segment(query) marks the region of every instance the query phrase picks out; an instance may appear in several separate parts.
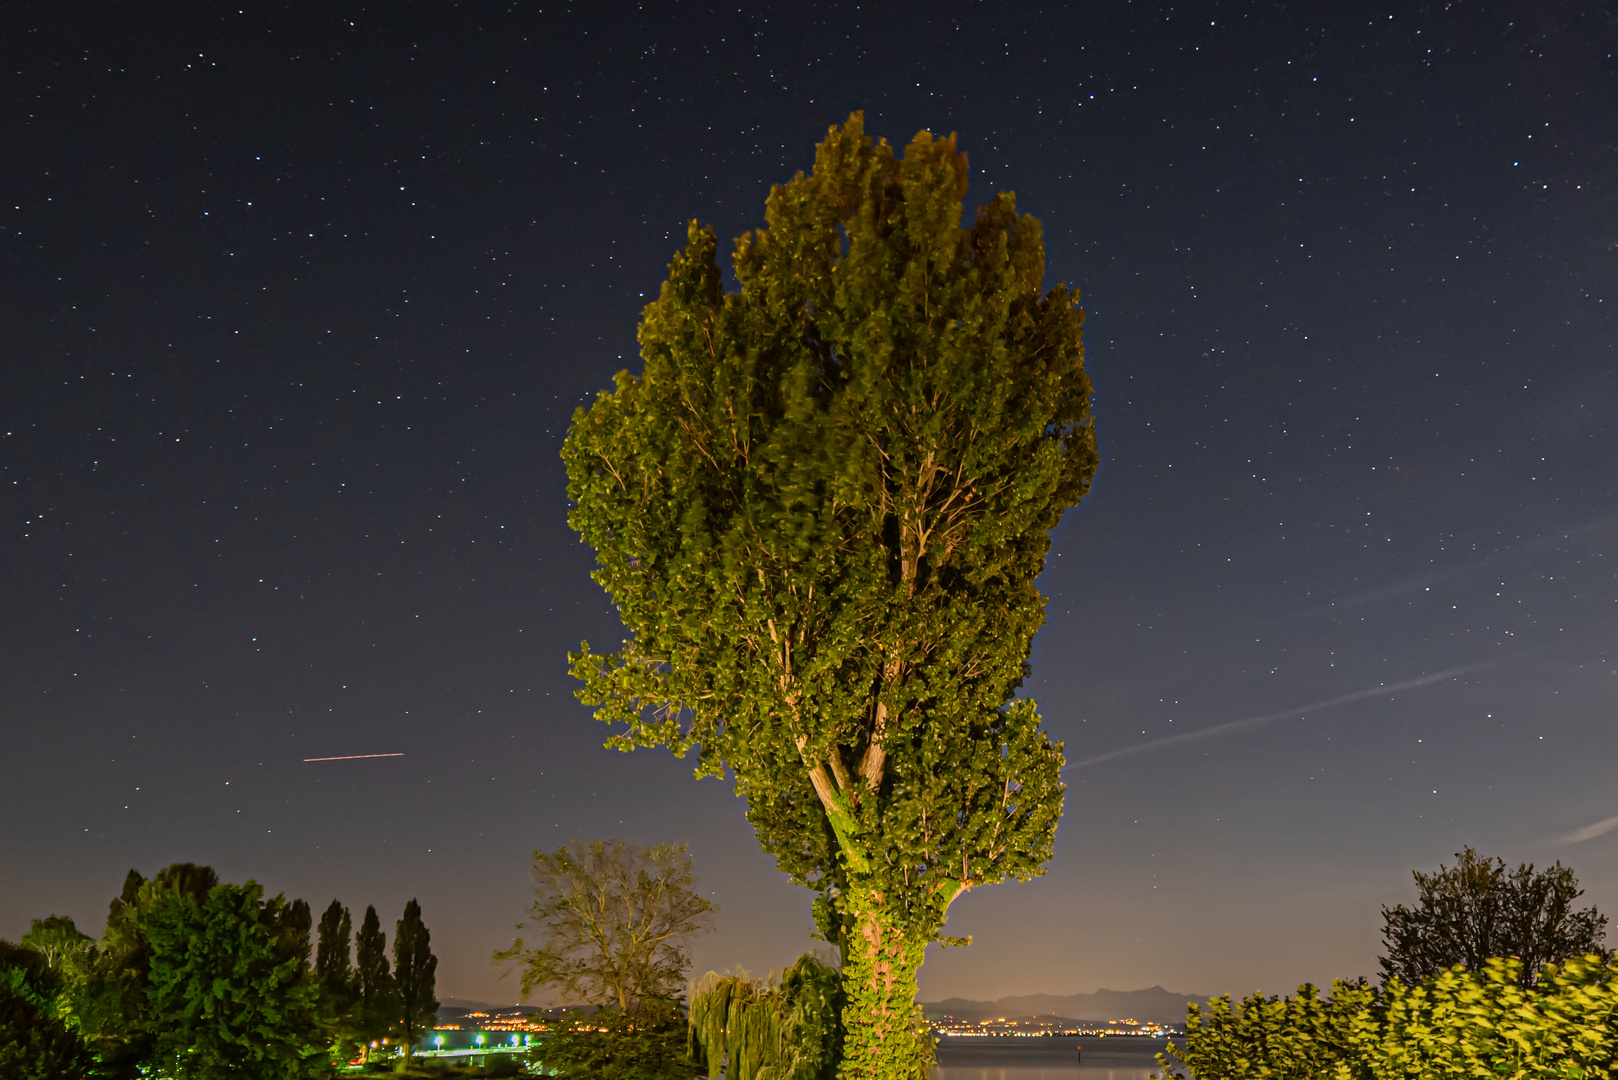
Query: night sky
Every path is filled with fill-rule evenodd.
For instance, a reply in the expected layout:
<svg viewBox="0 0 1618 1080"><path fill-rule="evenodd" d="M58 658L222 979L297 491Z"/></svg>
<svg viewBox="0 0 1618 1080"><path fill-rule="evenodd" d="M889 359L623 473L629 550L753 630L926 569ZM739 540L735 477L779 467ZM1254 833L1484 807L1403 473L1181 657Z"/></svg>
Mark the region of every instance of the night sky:
<svg viewBox="0 0 1618 1080"><path fill-rule="evenodd" d="M1435 867L1466 843L1515 861L1573 865L1597 906L1618 915L1618 429L1618 24L1606 4L1120 4L351 4L304 5L9 4L0 41L0 688L0 937L54 912L97 934L126 871L194 860L313 903L376 904L387 926L418 896L440 957L439 996L515 1000L489 959L524 913L530 852L574 837L688 841L720 929L696 945L697 969L781 966L809 947L809 900L761 855L731 791L662 751L618 754L572 693L566 650L623 636L566 517L559 449L573 410L636 358L635 325L693 216L730 238L760 223L767 188L807 166L826 127L863 108L868 130L902 145L919 129L957 133L974 169L968 209L1006 188L1045 223L1048 279L1082 288L1102 462L1091 495L1060 525L1043 585L1050 603L1027 685L1069 760L1066 812L1047 877L963 897L948 927L976 944L929 957L924 998L1139 988L1238 993L1376 972L1381 904L1411 899L1410 869ZM405 756L306 764L303 758L388 753Z"/></svg>

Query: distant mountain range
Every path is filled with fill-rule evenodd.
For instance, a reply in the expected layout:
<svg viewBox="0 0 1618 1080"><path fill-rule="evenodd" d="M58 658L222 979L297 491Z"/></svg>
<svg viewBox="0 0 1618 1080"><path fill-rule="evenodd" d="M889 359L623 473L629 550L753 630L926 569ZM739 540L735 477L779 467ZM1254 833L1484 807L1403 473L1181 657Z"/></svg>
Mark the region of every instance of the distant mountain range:
<svg viewBox="0 0 1618 1080"><path fill-rule="evenodd" d="M1207 996L1177 994L1157 986L1146 989L1129 991L1101 989L1092 994L1060 995L1043 994L1006 997L995 1001L980 1001L956 998L923 1003L928 1018L948 1015L964 1021L996 1017L1017 1017L1052 1014L1077 1020L1102 1021L1129 1018L1144 1022L1155 1022L1179 1025L1184 1022L1188 1003L1205 1004L1210 1000ZM521 1008L527 1011L546 1011L529 1006L499 1005L459 998L447 998L439 1001L442 1014L463 1014L467 1011L496 1012Z"/></svg>
<svg viewBox="0 0 1618 1080"><path fill-rule="evenodd" d="M1207 996L1177 994L1157 986L1146 989L1129 991L1101 989L1092 994L1058 995L1043 994L1007 997L992 1002L954 998L923 1004L929 1018L947 1015L963 1020L1052 1014L1075 1019L1099 1021L1128 1018L1137 1020L1183 1025L1188 1003L1205 1004L1211 999Z"/></svg>
<svg viewBox="0 0 1618 1080"><path fill-rule="evenodd" d="M453 1019L462 1017L471 1012L508 1015L518 1013L529 1015L544 1013L555 1015L562 1015L569 1011L571 1007L541 1007L524 1004L508 1004L502 1005L468 999L450 997L440 1000L437 1012L441 1019ZM583 1011L593 1011L593 1006L583 1006Z"/></svg>
<svg viewBox="0 0 1618 1080"><path fill-rule="evenodd" d="M451 997L446 997L439 1000L440 1009L456 1009L470 1011L481 1011L488 1012L519 1007L515 1005L495 1005L481 1001Z"/></svg>

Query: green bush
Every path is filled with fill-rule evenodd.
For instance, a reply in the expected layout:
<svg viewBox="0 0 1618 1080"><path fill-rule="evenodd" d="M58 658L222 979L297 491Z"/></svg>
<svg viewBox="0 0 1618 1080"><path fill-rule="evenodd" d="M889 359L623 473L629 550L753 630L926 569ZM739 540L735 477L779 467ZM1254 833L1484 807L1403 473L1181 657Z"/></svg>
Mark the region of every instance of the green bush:
<svg viewBox="0 0 1618 1080"><path fill-rule="evenodd" d="M75 1033L29 998L0 985L0 1076L8 1080L81 1080L95 1075L92 1055Z"/></svg>
<svg viewBox="0 0 1618 1080"><path fill-rule="evenodd" d="M565 1080L689 1080L697 1070L687 1053L686 1023L675 1013L626 1015L600 1011L590 1014L571 1013L566 1024L553 1029L531 1054L535 1062L530 1071L550 1073Z"/></svg>
<svg viewBox="0 0 1618 1080"><path fill-rule="evenodd" d="M1184 1047L1173 1044L1158 1059L1165 1075L1183 1079L1186 1068L1200 1080L1420 1080L1434 1077L1527 1080L1576 1080L1613 1076L1618 1070L1618 982L1613 961L1594 955L1545 968L1533 988L1520 986L1521 962L1513 958L1491 959L1477 972L1459 966L1411 986L1394 980L1381 993L1363 982L1334 982L1331 997L1322 1000L1312 985L1304 984L1296 998L1249 997L1233 1010L1228 996L1189 1010Z"/></svg>
<svg viewBox="0 0 1618 1080"><path fill-rule="evenodd" d="M1205 1010L1194 1004L1188 1007L1186 1046L1170 1045L1168 1053L1201 1080L1260 1078L1264 1080L1306 1080L1335 1075L1332 1070L1354 1053L1355 1025L1376 1005L1378 994L1361 979L1351 983L1334 981L1330 998L1322 998L1313 984L1302 985L1296 998L1249 996L1234 1010L1228 996L1210 1001ZM1158 1056L1166 1071L1172 1064L1163 1054Z"/></svg>

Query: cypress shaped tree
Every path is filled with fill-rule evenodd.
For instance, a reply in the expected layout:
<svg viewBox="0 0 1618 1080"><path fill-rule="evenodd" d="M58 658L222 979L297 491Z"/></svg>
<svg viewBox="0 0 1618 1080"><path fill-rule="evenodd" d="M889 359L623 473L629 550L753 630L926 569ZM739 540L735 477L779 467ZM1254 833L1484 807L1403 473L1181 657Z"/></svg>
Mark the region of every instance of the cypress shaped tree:
<svg viewBox="0 0 1618 1080"><path fill-rule="evenodd" d="M307 901L297 898L288 903L280 911L277 921L277 929L285 952L298 958L300 975L310 973L312 914Z"/></svg>
<svg viewBox="0 0 1618 1080"><path fill-rule="evenodd" d="M353 968L351 952L352 930L350 912L335 898L324 912L319 923L315 970L317 981L322 987L347 989L353 978Z"/></svg>
<svg viewBox="0 0 1618 1080"><path fill-rule="evenodd" d="M414 1045L424 1032L431 1030L436 1019L438 1003L435 997L435 974L437 961L430 948L430 933L423 923L418 902L414 898L407 903L402 917L397 923L394 944L394 979L397 995L400 1034L403 1039L407 1061L413 1053Z"/></svg>
<svg viewBox="0 0 1618 1080"><path fill-rule="evenodd" d="M819 145L813 172L771 189L763 227L738 239L732 259L739 291L725 292L715 233L693 224L638 332L644 366L576 414L564 447L574 528L597 550L597 572L631 636L615 654L583 647L572 659L581 699L618 728L609 745L696 751L699 776L732 773L756 836L781 869L816 892L816 924L844 953L845 1077L924 1077L931 1053L913 998L925 946L940 939L950 903L969 889L1043 873L1062 808L1061 749L1044 735L1034 703L1017 695L1045 606L1036 585L1056 523L1086 492L1097 463L1076 296L1061 284L1045 292L1041 224L999 193L962 227L968 163L953 141L919 133L903 154L866 136L858 113Z"/></svg>
<svg viewBox="0 0 1618 1080"><path fill-rule="evenodd" d="M338 1046L345 1060L352 1056L349 1051L357 1040L354 1015L357 996L356 979L352 958L352 928L350 912L335 898L324 912L319 923L315 967L315 979L320 992L321 1015L333 1040Z"/></svg>
<svg viewBox="0 0 1618 1080"><path fill-rule="evenodd" d="M357 994L354 1029L369 1059L370 1044L396 1035L397 991L388 961L385 937L373 905L368 905L361 927L356 937L356 986Z"/></svg>

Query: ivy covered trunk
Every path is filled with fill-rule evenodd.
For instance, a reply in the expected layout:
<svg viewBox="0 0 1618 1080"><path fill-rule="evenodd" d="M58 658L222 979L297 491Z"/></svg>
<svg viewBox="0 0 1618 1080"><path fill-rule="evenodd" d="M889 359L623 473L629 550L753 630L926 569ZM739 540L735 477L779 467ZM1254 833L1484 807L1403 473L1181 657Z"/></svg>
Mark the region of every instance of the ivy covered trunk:
<svg viewBox="0 0 1618 1080"><path fill-rule="evenodd" d="M916 977L927 943L941 938L949 904L965 890L1043 874L1062 809L1062 748L1043 732L1036 705L1018 694L1046 601L1036 587L1057 522L1087 491L1097 460L1076 295L1060 283L1046 291L1041 224L1000 192L963 224L968 162L952 137L918 133L903 151L866 135L857 113L817 146L813 171L771 188L763 227L738 238L731 258L737 289L726 292L715 233L693 221L638 329L643 371L618 373L613 388L576 413L564 447L572 525L597 552L595 579L609 592L628 633L619 651L572 654L580 698L616 729L608 745L696 752L698 776L731 776L762 847L790 877L816 892L815 923L845 953L845 1077L923 1077L930 1062L928 1039L913 1015Z"/></svg>
<svg viewBox="0 0 1618 1080"><path fill-rule="evenodd" d="M927 1080L934 1059L932 1037L917 1011L917 979L928 939L906 932L884 907L882 894L856 886L847 895L846 909L852 916L853 927L844 957L843 984L847 1000L843 1016L845 1028L844 1054L840 1076L847 1080Z"/></svg>

